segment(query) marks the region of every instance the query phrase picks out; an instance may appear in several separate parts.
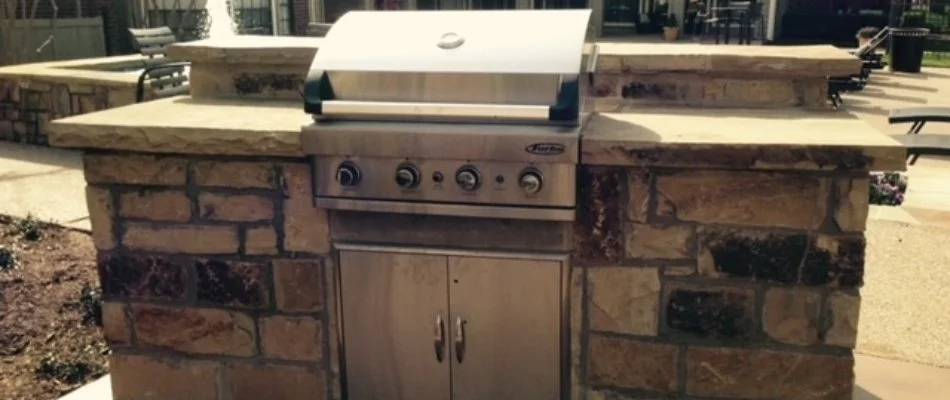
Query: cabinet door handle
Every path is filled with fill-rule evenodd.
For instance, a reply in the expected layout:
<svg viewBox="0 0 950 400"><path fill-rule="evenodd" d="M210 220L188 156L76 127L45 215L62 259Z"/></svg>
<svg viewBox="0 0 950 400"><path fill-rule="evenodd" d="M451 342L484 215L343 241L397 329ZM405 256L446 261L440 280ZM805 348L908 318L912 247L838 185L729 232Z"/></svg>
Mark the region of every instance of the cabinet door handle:
<svg viewBox="0 0 950 400"><path fill-rule="evenodd" d="M455 337L454 341L455 345L455 353L458 364L463 362L465 346L465 340L464 333L463 322L460 317L457 317L455 327Z"/></svg>
<svg viewBox="0 0 950 400"><path fill-rule="evenodd" d="M444 326L443 321L441 314L436 315L434 344L436 359L440 364L443 360L444 356L445 342Z"/></svg>

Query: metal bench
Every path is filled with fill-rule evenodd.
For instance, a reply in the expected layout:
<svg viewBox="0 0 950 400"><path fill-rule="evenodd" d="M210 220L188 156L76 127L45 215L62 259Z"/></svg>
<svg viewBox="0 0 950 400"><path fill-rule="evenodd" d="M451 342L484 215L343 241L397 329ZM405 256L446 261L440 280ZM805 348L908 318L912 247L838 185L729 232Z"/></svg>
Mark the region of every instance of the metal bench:
<svg viewBox="0 0 950 400"><path fill-rule="evenodd" d="M887 38L890 33L890 27L885 27L873 37L864 46L849 52L863 61L860 73L856 75L836 77L829 77L828 98L832 103L835 108L844 103L840 93L859 91L864 89L867 85L869 81L872 69L882 69L886 64L875 51Z"/></svg>
<svg viewBox="0 0 950 400"><path fill-rule="evenodd" d="M324 23L308 23L307 36L316 37L324 37L332 27L332 24Z"/></svg>
<svg viewBox="0 0 950 400"><path fill-rule="evenodd" d="M945 107L918 107L904 108L891 110L888 119L889 124L912 123L906 134L891 136L906 146L910 165L914 165L920 155L950 155L950 135L924 134L920 133L927 122L941 122L946 123L950 122L950 106Z"/></svg>
<svg viewBox="0 0 950 400"><path fill-rule="evenodd" d="M150 99L165 98L189 93L190 89L188 81L188 75L184 72L191 63L185 62L174 62L166 57L166 46L178 42L169 26L159 28L135 29L129 29L141 54L145 57L145 68L139 76L136 89L136 102L141 102ZM146 96L146 88L150 89L151 96Z"/></svg>

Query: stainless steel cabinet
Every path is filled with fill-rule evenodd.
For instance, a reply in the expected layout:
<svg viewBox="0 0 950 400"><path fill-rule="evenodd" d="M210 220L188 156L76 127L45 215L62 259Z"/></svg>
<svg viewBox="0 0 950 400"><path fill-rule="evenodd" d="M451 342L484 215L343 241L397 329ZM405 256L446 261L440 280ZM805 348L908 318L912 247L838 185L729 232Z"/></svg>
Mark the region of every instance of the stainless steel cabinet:
<svg viewBox="0 0 950 400"><path fill-rule="evenodd" d="M559 399L561 394L563 285L564 262L559 260L491 257L474 254L462 255L350 249L340 251L340 269L344 357L348 399L353 400L424 400L453 399L458 400Z"/></svg>

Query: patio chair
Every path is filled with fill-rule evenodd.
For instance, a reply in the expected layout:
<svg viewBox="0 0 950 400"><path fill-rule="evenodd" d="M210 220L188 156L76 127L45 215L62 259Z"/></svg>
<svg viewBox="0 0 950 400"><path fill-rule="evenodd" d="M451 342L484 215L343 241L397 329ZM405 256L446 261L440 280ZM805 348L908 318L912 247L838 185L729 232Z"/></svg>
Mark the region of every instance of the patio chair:
<svg viewBox="0 0 950 400"><path fill-rule="evenodd" d="M859 74L849 76L833 77L829 77L828 96L834 108L838 108L843 102L841 94L845 92L853 92L863 90L869 82L871 71L878 65L886 65L880 60L874 61L873 56L874 50L884 42L889 35L890 29L886 27L863 46L851 53L862 60L862 67Z"/></svg>
<svg viewBox="0 0 950 400"><path fill-rule="evenodd" d="M332 27L332 24L324 23L308 23L307 36L316 37L325 37L328 32Z"/></svg>
<svg viewBox="0 0 950 400"><path fill-rule="evenodd" d="M145 67L138 79L136 89L136 102L141 102L150 99L155 99L187 94L190 90L186 69L191 64L187 62L175 62L166 57L166 47L178 41L169 27L161 27L159 28L137 29L129 29L140 52L144 57ZM146 87L150 88L151 96L146 96Z"/></svg>
<svg viewBox="0 0 950 400"><path fill-rule="evenodd" d="M919 133L927 122L939 122L950 123L950 106L944 107L915 107L890 110L888 121L891 124L908 123L912 124L906 134L891 136L906 146L910 165L914 165L920 155L950 155L950 135L928 134Z"/></svg>

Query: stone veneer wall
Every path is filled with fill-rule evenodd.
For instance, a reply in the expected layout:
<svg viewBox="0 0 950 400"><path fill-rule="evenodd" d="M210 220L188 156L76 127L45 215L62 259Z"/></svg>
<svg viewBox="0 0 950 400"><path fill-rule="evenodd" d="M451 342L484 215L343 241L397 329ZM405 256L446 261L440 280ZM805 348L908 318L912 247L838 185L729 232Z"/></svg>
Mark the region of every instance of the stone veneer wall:
<svg viewBox="0 0 950 400"><path fill-rule="evenodd" d="M582 167L572 281L572 378L574 399L644 399L674 395L683 398L813 399L850 398L853 381L853 357L864 263L864 227L867 216L867 173L745 171ZM114 351L110 366L116 399L339 399L337 352L333 345L331 233L326 212L312 207L309 165L295 158L167 156L89 152L84 156L88 203L103 290L105 334Z"/></svg>
<svg viewBox="0 0 950 400"><path fill-rule="evenodd" d="M641 399L670 394L692 398L792 399L850 399L853 386L853 358L860 302L858 289L863 283L865 242L864 232L868 209L868 173L738 171L585 167L575 235L575 270L584 269L582 317L573 322L581 327L579 365L589 399Z"/></svg>
<svg viewBox="0 0 950 400"><path fill-rule="evenodd" d="M113 350L111 372L115 399L129 400L150 398L202 400L243 399L318 399L327 397L328 343L324 268L330 248L326 212L312 207L308 164L284 159L196 158L86 153L84 158L88 205L95 243L99 251L99 270L103 293L104 333Z"/></svg>
<svg viewBox="0 0 950 400"><path fill-rule="evenodd" d="M132 104L135 100L135 87L131 84L128 88L91 84L64 83L28 77L8 77L0 77L0 140L4 140L40 144L47 144L47 124L52 120Z"/></svg>

